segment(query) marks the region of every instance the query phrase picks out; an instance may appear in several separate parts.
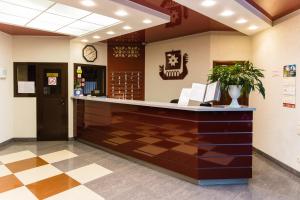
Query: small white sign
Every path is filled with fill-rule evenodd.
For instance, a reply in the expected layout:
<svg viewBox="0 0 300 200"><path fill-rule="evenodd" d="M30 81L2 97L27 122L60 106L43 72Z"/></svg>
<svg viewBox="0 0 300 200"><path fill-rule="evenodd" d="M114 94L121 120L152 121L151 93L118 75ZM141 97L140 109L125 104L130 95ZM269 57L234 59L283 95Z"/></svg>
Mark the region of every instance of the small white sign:
<svg viewBox="0 0 300 200"><path fill-rule="evenodd" d="M23 94L34 94L35 92L35 83L34 81L30 82L32 81L18 81L18 93Z"/></svg>
<svg viewBox="0 0 300 200"><path fill-rule="evenodd" d="M57 77L48 77L48 85L51 86L56 86L57 84Z"/></svg>
<svg viewBox="0 0 300 200"><path fill-rule="evenodd" d="M292 108L296 108L296 65L287 65L283 67L283 107Z"/></svg>

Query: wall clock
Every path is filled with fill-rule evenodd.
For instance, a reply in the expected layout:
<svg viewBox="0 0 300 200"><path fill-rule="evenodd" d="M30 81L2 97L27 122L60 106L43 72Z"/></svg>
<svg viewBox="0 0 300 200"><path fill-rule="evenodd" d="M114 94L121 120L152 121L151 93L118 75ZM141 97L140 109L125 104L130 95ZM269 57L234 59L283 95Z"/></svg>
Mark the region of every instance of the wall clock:
<svg viewBox="0 0 300 200"><path fill-rule="evenodd" d="M97 51L95 47L91 45L86 45L83 49L83 58L88 62L94 62L97 58Z"/></svg>

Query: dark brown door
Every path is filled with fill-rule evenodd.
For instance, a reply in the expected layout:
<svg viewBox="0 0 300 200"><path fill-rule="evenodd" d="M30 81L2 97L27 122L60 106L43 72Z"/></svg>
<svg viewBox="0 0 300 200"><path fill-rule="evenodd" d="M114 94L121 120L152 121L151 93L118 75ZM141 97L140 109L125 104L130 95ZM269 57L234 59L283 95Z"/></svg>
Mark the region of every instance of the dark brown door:
<svg viewBox="0 0 300 200"><path fill-rule="evenodd" d="M221 91L221 97L219 102L215 102L214 105L229 105L231 102L231 98L228 93L227 91ZM237 62L241 62L239 61L214 61L213 63L213 67L223 66L224 67L231 65L233 65ZM249 96L245 94L243 94L238 100L239 104L242 105L248 106L249 104Z"/></svg>
<svg viewBox="0 0 300 200"><path fill-rule="evenodd" d="M67 73L68 63L45 63L43 64L38 64L37 69L37 140L68 140L68 81Z"/></svg>

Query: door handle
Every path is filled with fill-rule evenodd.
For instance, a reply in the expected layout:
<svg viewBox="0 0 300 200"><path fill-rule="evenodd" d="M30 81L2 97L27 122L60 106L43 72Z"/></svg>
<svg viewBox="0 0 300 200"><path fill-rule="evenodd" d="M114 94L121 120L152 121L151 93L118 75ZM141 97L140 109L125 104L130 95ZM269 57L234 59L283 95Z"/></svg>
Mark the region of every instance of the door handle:
<svg viewBox="0 0 300 200"><path fill-rule="evenodd" d="M61 99L60 103L62 104L60 105L65 105L65 100L63 99Z"/></svg>

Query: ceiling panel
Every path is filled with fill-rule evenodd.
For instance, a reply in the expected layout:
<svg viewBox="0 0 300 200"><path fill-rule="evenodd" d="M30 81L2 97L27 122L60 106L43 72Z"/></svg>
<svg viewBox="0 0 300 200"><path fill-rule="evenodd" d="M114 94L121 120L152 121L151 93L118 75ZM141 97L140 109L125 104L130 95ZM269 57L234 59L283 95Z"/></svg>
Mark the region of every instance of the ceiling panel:
<svg viewBox="0 0 300 200"><path fill-rule="evenodd" d="M245 0L257 9L259 10L272 20L275 20L280 18L297 10L300 9L300 0Z"/></svg>
<svg viewBox="0 0 300 200"><path fill-rule="evenodd" d="M256 10L251 9L249 4L242 0L225 0L227 1L219 0L188 0L190 1L182 0L173 0L192 9L199 13L206 15L206 16L235 29L244 34L251 35L259 32L266 29L270 28L272 24L270 20L255 9Z"/></svg>
<svg viewBox="0 0 300 200"><path fill-rule="evenodd" d="M67 35L56 33L43 31L27 28L22 27L18 26L11 25L0 23L0 31L4 32L8 34L15 35L24 35L41 36L65 36Z"/></svg>
<svg viewBox="0 0 300 200"><path fill-rule="evenodd" d="M29 8L36 10L42 11L53 5L54 3L53 1L45 0L0 0L3 2L10 3L14 3L12 4L20 6L24 7Z"/></svg>
<svg viewBox="0 0 300 200"><path fill-rule="evenodd" d="M174 1L170 0L130 0L132 1L151 8L167 13L171 16L171 21L170 23L146 29L145 32L145 42L152 42L164 40L194 34L210 31L235 31L231 28L190 9L179 4Z"/></svg>
<svg viewBox="0 0 300 200"><path fill-rule="evenodd" d="M72 36L78 36L72 39L79 41L92 43L108 39L125 34L137 31L167 23L170 19L169 15L158 11L135 3L128 0L91 0L95 3L91 6L83 4L82 1L66 0L16 0L12 1L4 0L0 0L0 23L21 26L24 28L11 28L14 26L2 26L2 29L10 27L10 30L3 30L4 32L8 32L20 35L24 33L29 34L34 32L25 29L38 29L42 35L46 32L53 32L60 33ZM20 33L17 32L19 29Z"/></svg>

